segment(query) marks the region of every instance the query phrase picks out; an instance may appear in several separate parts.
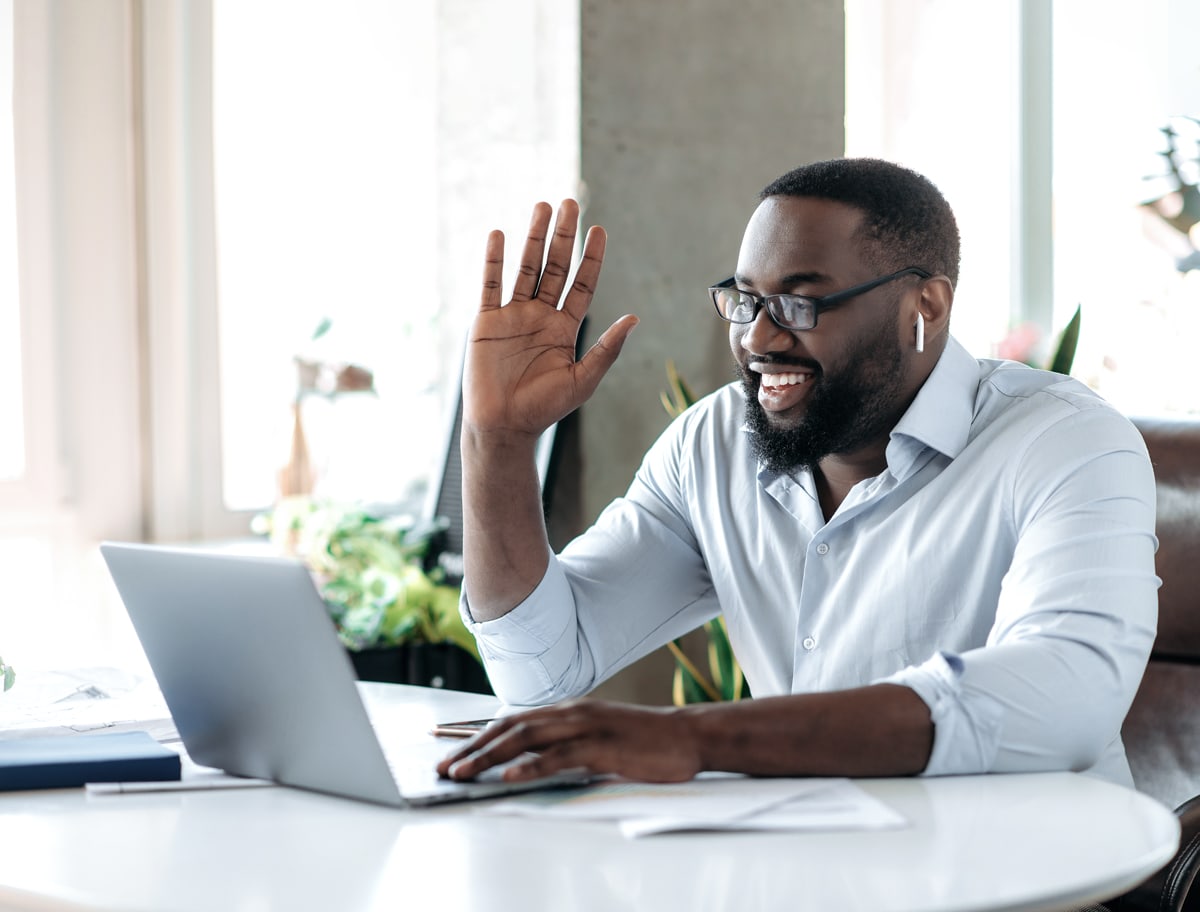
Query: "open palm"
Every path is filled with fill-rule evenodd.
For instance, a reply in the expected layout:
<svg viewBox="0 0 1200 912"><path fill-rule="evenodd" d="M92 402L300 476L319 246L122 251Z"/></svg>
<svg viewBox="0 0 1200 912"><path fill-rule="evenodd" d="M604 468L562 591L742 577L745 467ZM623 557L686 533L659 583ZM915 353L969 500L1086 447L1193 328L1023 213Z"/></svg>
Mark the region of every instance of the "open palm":
<svg viewBox="0 0 1200 912"><path fill-rule="evenodd" d="M579 361L574 357L579 328L590 304L602 264L606 239L603 229L594 226L586 237L581 263L564 298L579 215L578 205L570 199L561 206L546 253L551 210L544 202L535 207L511 301L501 304L504 237L496 230L488 239L481 306L471 329L464 380L464 421L477 433L535 438L587 400L616 358L636 319L628 314L614 323Z"/></svg>

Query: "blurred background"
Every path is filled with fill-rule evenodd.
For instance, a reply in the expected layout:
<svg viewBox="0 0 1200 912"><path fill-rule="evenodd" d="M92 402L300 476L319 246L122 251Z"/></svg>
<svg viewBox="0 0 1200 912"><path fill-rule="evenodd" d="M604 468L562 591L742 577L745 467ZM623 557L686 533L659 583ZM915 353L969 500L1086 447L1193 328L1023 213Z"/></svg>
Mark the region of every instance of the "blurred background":
<svg viewBox="0 0 1200 912"><path fill-rule="evenodd" d="M732 379L724 326L711 317L704 289L730 272L759 188L798 163L846 154L888 157L929 175L956 208L965 244L951 331L974 353L1043 363L1077 306L1083 321L1074 373L1129 414L1188 414L1200 408L1189 355L1200 328L1200 145L1200 4L1186 0L1143 0L1136 8L1071 0L661 0L405 0L0 0L0 153L0 656L19 669L84 664L138 667L144 662L95 549L101 539L223 544L252 538L251 521L281 500L289 477L307 479L307 494L417 516L428 513L450 451L463 343L478 294L486 232L501 227L516 249L536 200L580 199L585 222L609 229L609 253L583 344L623 312L638 313L643 323L595 398L561 427L547 496L555 545L582 530L628 483L644 451L669 420L660 402L671 360L698 394ZM669 700L670 657L658 656L608 686L613 696Z"/></svg>

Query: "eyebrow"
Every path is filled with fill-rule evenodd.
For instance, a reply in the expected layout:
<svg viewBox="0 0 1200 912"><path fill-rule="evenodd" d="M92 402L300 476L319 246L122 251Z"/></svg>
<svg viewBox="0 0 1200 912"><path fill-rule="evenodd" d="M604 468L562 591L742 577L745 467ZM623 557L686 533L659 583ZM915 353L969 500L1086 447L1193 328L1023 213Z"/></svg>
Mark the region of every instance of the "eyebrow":
<svg viewBox="0 0 1200 912"><path fill-rule="evenodd" d="M814 272L802 272L785 275L778 282L779 287L792 288L798 285L815 284L824 281L828 281L830 277L825 274ZM738 286L754 286L754 282L748 277L743 274L735 273L734 280Z"/></svg>

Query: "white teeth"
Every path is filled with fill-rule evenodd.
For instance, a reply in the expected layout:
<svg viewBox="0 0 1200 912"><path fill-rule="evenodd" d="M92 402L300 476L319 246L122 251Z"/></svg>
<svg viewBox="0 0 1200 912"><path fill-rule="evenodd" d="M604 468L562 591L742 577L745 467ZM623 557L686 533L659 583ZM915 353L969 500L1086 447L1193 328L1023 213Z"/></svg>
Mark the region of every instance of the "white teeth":
<svg viewBox="0 0 1200 912"><path fill-rule="evenodd" d="M775 374L762 373L761 382L762 386L775 387L789 385L793 385L805 382L809 379L809 375L797 373Z"/></svg>

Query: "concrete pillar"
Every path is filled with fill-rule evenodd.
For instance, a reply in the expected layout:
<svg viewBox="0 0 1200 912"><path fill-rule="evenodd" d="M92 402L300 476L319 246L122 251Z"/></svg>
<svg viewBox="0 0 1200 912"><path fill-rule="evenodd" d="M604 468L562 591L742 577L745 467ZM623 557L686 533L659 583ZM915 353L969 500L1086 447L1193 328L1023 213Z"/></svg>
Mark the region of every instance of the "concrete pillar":
<svg viewBox="0 0 1200 912"><path fill-rule="evenodd" d="M585 222L603 225L609 232L608 254L588 326L589 343L621 313L635 312L642 320L615 367L575 420L578 465L565 464L558 476L556 503L575 506L575 515L552 517L552 529L559 537L588 525L608 502L625 491L645 451L669 421L658 399L666 384L665 363L672 359L697 392L710 392L733 377L725 327L711 311L704 288L733 272L743 231L763 185L800 163L842 155L844 140L844 17L842 0L797 0L793 2L706 0L583 0L581 10L581 176L587 192ZM670 659L658 654L604 686L605 695L646 702L670 702Z"/></svg>

